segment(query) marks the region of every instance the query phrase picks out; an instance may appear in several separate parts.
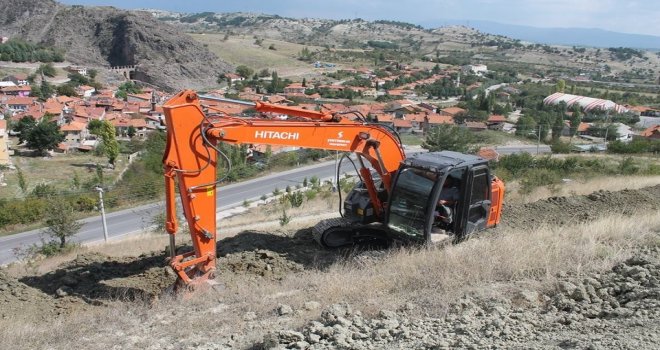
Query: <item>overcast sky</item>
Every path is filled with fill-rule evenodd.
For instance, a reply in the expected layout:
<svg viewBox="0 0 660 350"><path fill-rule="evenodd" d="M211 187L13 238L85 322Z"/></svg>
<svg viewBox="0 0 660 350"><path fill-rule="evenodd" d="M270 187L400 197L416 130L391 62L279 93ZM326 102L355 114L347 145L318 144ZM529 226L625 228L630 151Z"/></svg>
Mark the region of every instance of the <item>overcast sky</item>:
<svg viewBox="0 0 660 350"><path fill-rule="evenodd" d="M382 19L405 21L420 24L446 19L459 20L490 20L496 22L544 27L579 27L596 28L629 33L648 34L660 36L660 0L462 0L275 0L192 0L186 1L174 0L59 0L65 4L110 5L122 8L151 8L183 12L236 12L240 11L273 14L289 17L304 17L345 19L358 17L369 20Z"/></svg>

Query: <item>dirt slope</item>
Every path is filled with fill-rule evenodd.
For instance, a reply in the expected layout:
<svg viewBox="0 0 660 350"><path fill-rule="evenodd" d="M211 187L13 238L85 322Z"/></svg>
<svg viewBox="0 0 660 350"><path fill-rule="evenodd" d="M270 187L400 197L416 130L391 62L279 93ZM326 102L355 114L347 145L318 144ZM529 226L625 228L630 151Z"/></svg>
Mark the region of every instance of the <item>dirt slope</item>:
<svg viewBox="0 0 660 350"><path fill-rule="evenodd" d="M315 349L438 348L472 347L477 348L608 348L653 349L660 330L660 244L635 252L633 257L602 273L557 276L554 287L541 289L506 282L490 285L491 294L465 294L463 298L449 302L446 312L425 315L424 305L407 304L402 308L390 309L384 304L379 315L368 317L346 305L333 305L323 311L320 318L301 327L287 326L293 318L312 312L321 304L314 301L305 302L304 310L282 305L262 321L253 311L235 317L240 324L212 338L202 330L178 335L177 345L183 348L197 347L216 348L308 348ZM119 258L96 254L84 254L50 272L17 279L0 270L0 320L32 324L38 320L50 320L59 315L70 329L77 319L74 315L84 310L86 315L134 309L134 305L152 305L156 310L141 308L143 316L166 319L172 315L170 307L186 313L186 305L159 300L163 292L175 279L164 263L165 254L151 253L137 257ZM301 229L291 237L278 236L267 232L247 231L219 241L219 281L230 291L240 291L251 286L279 281L308 270L323 270L339 261L349 264L360 264L361 258L380 260L378 251L356 256L354 252L320 250L311 239L309 229ZM615 213L649 212L660 208L660 185L641 189L614 192L602 191L585 196L553 198L529 204L507 205L504 220L506 226L525 230L542 224L569 225L578 221L588 222ZM216 307L202 311L214 314L230 307L224 295L218 299ZM145 339L132 337L121 341L127 347L143 346ZM164 337L169 328L154 325L157 320L144 325ZM175 334L152 343L153 348L164 346ZM61 348L76 341L74 337L57 343ZM233 333L241 329L246 332L256 326L255 335ZM12 338L0 333L0 341ZM129 317L122 324L133 322ZM350 253L355 259L346 260Z"/></svg>

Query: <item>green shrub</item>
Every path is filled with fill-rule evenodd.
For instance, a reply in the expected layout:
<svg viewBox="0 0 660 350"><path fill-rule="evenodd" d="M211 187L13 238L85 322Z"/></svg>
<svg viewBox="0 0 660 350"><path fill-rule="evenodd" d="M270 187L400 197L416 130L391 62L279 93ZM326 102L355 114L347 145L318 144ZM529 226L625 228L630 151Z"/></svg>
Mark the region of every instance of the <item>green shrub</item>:
<svg viewBox="0 0 660 350"><path fill-rule="evenodd" d="M530 193L535 188L542 186L557 184L561 182L561 177L558 173L553 171L549 169L533 169L527 173L525 177L521 180L521 192L526 194Z"/></svg>
<svg viewBox="0 0 660 350"><path fill-rule="evenodd" d="M552 153L559 154L567 154L571 152L571 144L567 142L563 142L559 140L558 140L551 144L551 149Z"/></svg>

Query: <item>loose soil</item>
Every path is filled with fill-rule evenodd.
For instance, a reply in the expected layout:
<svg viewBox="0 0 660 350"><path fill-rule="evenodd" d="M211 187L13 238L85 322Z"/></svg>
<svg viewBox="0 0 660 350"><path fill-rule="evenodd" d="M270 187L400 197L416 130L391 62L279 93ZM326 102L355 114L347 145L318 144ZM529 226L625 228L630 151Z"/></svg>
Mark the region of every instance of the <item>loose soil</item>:
<svg viewBox="0 0 660 350"><path fill-rule="evenodd" d="M0 269L0 319L47 319L57 315L64 315L86 309L101 308L114 303L155 302L176 278L165 265L165 253L155 252L136 257L117 258L98 254L83 254L48 273L28 276L16 279ZM312 239L310 229L303 229L290 236L280 236L258 231L245 231L235 236L221 240L218 245L218 283L229 285L243 281L280 280L288 275L311 269L322 270L341 260L360 254L353 251L333 251L320 249ZM504 205L502 227L527 228L545 224L564 225L593 220L613 213L626 214L660 209L660 185L636 190L600 191L584 196L555 197L529 204ZM582 310L580 321L591 322L596 316L609 320L617 318L602 307L597 311L588 311L591 306L583 306L585 299L575 300L573 289L562 294L575 302L558 299L546 300L541 304L543 308L555 307L551 312L561 320L556 322L557 326L575 324L560 313L573 307ZM657 296L657 250L639 259L646 259L642 265L630 262L621 271L640 265L651 272L642 273L649 282L650 291L639 292ZM628 292L614 286L596 302L601 303L616 301L620 304L640 299L621 300L620 294ZM294 344L285 336L276 339L272 345L287 346ZM424 347L426 343L415 340L399 344ZM577 332L577 325L565 329ZM330 341L324 345L331 347L337 344ZM658 306L643 302L642 306ZM462 345L457 339L452 345ZM575 281L566 280L579 287ZM598 300L589 295L588 300ZM481 325L484 330L491 326ZM587 292L592 290L584 284ZM310 341L305 337L299 341ZM497 332L504 328L497 326ZM384 332L378 332L387 339ZM510 326L511 334L516 334ZM514 313L513 309L504 312ZM640 280L642 286L646 280ZM533 338L540 341L544 338Z"/></svg>

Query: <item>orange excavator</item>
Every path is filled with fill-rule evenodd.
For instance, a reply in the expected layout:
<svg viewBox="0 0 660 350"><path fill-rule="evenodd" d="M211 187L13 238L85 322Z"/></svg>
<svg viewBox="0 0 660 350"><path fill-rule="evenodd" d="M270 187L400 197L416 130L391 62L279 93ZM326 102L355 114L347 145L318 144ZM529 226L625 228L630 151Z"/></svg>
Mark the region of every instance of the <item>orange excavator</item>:
<svg viewBox="0 0 660 350"><path fill-rule="evenodd" d="M163 106L167 128L167 144L163 160L165 172L166 198L166 229L170 236L170 253L169 264L178 276L177 286L192 288L213 278L216 267L216 199L219 181L216 177L219 155L224 166L231 166L229 160L217 147L218 143L278 145L345 152L354 155L359 165L358 174L361 179L345 198L340 217L320 221L313 229L313 238L327 249L357 244L379 245L394 243L432 244L440 235L457 242L476 232L499 224L504 191L504 183L491 174L487 161L479 157L450 151L420 153L407 157L396 131L382 124L370 122L357 112L351 119L346 112L333 114L259 102L248 102L201 95L187 89L175 95ZM176 183L192 239L193 251L176 255L175 236L177 231L175 187ZM232 116L217 107L218 102L248 105L261 115L252 117ZM271 117L285 115L286 119ZM438 211L440 205L446 210Z"/></svg>

